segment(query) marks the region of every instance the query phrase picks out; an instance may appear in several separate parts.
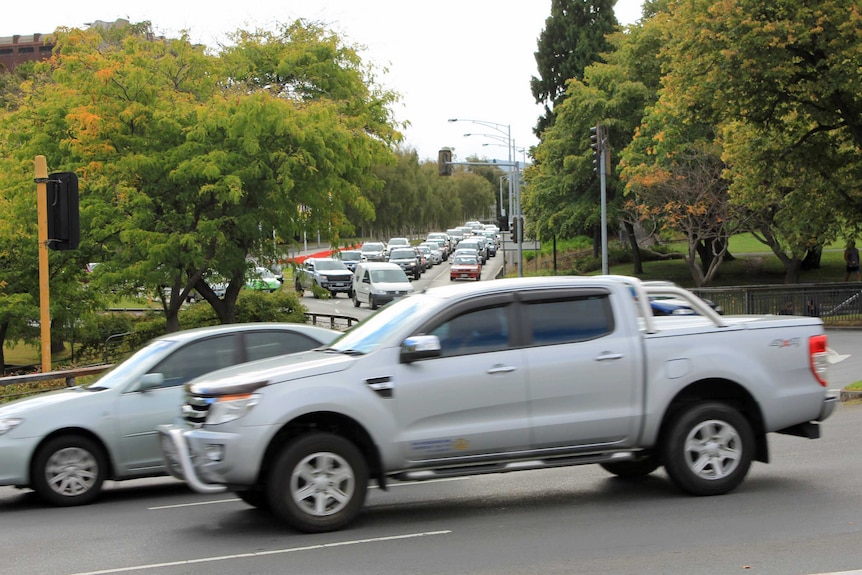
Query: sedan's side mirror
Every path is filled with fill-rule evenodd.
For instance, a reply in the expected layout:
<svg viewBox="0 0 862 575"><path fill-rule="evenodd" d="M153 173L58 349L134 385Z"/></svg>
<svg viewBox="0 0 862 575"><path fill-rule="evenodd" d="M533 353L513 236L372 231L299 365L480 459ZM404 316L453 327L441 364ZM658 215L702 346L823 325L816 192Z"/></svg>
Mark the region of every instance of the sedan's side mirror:
<svg viewBox="0 0 862 575"><path fill-rule="evenodd" d="M163 387L165 378L163 373L147 373L140 378L139 389L142 391L146 391Z"/></svg>

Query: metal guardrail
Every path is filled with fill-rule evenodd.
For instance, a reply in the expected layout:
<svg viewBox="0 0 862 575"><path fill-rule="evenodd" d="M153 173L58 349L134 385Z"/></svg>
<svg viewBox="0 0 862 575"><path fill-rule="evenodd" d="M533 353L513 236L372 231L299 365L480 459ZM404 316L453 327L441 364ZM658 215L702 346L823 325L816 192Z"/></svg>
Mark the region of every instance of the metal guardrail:
<svg viewBox="0 0 862 575"><path fill-rule="evenodd" d="M306 322L312 325L324 327L341 331L348 329L361 320L350 316L337 315L320 313L305 312Z"/></svg>
<svg viewBox="0 0 862 575"><path fill-rule="evenodd" d="M0 386L38 382L57 380L65 380L65 387L74 387L76 384L76 378L91 375L99 374L113 367L113 364L100 365L48 372L6 377L0 378Z"/></svg>
<svg viewBox="0 0 862 575"><path fill-rule="evenodd" d="M821 317L826 325L856 325L862 327L862 284L856 282L846 283L740 286L690 289L698 295L710 299L723 307L725 315L753 314L757 315L770 314L803 315Z"/></svg>

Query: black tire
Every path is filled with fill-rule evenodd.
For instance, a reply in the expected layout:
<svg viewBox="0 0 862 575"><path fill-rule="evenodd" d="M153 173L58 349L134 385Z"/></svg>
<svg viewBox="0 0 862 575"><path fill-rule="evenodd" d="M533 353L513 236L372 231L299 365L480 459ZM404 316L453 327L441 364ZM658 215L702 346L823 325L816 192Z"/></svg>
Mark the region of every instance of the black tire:
<svg viewBox="0 0 862 575"><path fill-rule="evenodd" d="M322 289L317 282L313 282L312 285L312 290L313 298L315 299L319 299L320 297L320 291L318 290Z"/></svg>
<svg viewBox="0 0 862 575"><path fill-rule="evenodd" d="M370 298L369 305L369 306L371 310L375 310L378 309L379 306L377 302L372 298Z"/></svg>
<svg viewBox="0 0 862 575"><path fill-rule="evenodd" d="M724 403L709 402L694 405L681 412L671 423L662 446L662 462L673 483L683 490L694 495L709 496L728 493L741 484L750 468L755 448L755 438L749 422L738 410Z"/></svg>
<svg viewBox="0 0 862 575"><path fill-rule="evenodd" d="M360 306L360 301L359 301L354 293L353 297L353 301L354 307L359 308Z"/></svg>
<svg viewBox="0 0 862 575"><path fill-rule="evenodd" d="M101 446L88 437L69 435L54 438L43 445L38 451L33 461L31 476L31 486L41 499L50 504L63 507L89 504L98 497L107 474L107 459Z"/></svg>
<svg viewBox="0 0 862 575"><path fill-rule="evenodd" d="M352 289L350 289L347 293L348 300L349 299L354 299L355 301L355 291ZM359 306L354 301L354 305L357 307Z"/></svg>
<svg viewBox="0 0 862 575"><path fill-rule="evenodd" d="M270 507L266 492L257 488L253 488L247 490L237 491L235 492L236 496L244 502L253 507L264 510L269 510Z"/></svg>
<svg viewBox="0 0 862 575"><path fill-rule="evenodd" d="M617 476L625 478L632 478L643 477L648 475L657 469L660 465L659 461L652 456L642 458L633 460L601 463L600 466L610 473Z"/></svg>
<svg viewBox="0 0 862 575"><path fill-rule="evenodd" d="M270 472L267 491L271 511L290 526L302 532L315 533L334 531L345 527L358 515L365 501L368 483L368 469L362 453L355 445L343 437L326 432L312 432L296 438L287 445L278 456Z"/></svg>
<svg viewBox="0 0 862 575"><path fill-rule="evenodd" d="M300 296L304 295L304 289L298 279L295 282L295 290Z"/></svg>

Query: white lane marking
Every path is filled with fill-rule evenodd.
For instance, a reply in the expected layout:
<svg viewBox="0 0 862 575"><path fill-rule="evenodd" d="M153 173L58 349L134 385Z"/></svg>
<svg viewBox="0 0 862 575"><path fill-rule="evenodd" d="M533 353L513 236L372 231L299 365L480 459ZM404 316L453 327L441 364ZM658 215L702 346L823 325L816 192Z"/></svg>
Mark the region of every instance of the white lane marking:
<svg viewBox="0 0 862 575"><path fill-rule="evenodd" d="M237 559L260 557L281 554L324 549L353 545L375 543L424 537L450 534L452 530L442 530L440 531L424 532L383 537L344 541L340 542L257 552L218 556L204 558L134 566L77 573L71 575L102 575L149 569L154 569Z"/></svg>

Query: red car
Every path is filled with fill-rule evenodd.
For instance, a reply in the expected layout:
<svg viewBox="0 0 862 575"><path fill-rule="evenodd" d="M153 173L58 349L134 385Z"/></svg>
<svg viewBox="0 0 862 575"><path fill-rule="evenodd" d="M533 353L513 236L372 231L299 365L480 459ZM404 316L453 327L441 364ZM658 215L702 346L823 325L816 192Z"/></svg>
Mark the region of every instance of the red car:
<svg viewBox="0 0 862 575"><path fill-rule="evenodd" d="M482 267L477 257L465 255L457 255L451 260L450 275L450 281L454 281L458 279L472 279L478 281L481 279L481 273Z"/></svg>

